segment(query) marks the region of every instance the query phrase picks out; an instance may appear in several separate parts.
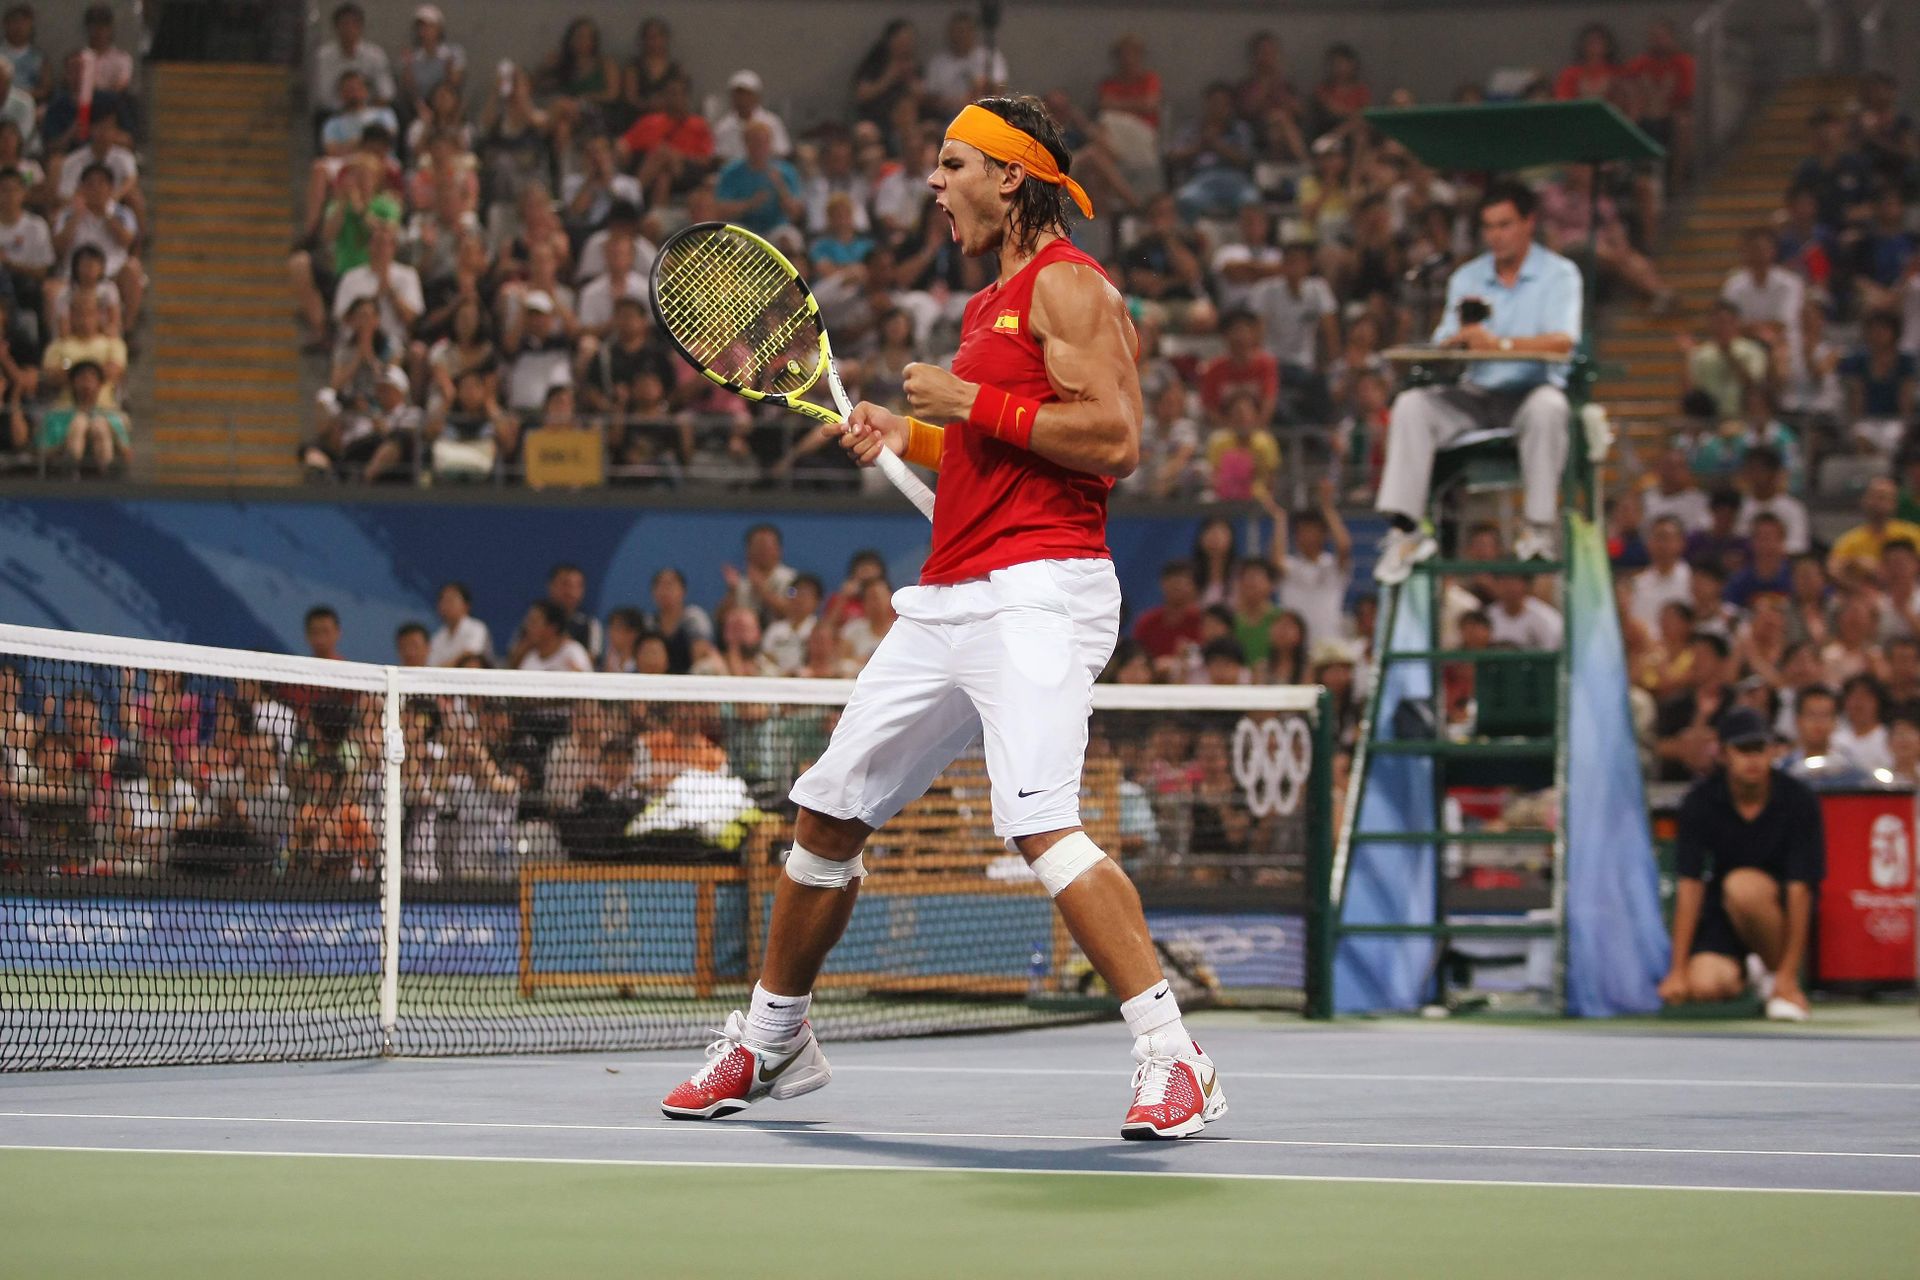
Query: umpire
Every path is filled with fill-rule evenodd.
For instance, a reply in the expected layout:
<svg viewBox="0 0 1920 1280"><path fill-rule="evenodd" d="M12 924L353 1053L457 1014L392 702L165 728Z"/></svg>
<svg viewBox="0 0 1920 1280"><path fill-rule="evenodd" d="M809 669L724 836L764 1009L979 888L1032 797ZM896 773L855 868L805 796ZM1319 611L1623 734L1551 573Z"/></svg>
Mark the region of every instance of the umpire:
<svg viewBox="0 0 1920 1280"><path fill-rule="evenodd" d="M1825 873L1823 825L1817 799L1808 786L1776 769L1777 742L1759 712L1742 707L1729 711L1718 724L1722 766L1688 791L1679 811L1676 865L1678 880L1672 927L1672 965L1658 992L1667 1004L1737 998L1753 973L1770 1019L1804 1021L1809 1003L1798 979L1807 952L1815 893Z"/></svg>

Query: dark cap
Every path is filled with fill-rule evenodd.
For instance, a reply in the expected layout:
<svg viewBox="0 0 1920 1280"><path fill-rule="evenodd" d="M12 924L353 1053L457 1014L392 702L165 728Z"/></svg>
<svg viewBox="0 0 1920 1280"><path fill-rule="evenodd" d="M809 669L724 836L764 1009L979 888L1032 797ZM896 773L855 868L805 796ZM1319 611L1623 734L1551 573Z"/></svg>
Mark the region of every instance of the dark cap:
<svg viewBox="0 0 1920 1280"><path fill-rule="evenodd" d="M1734 707L1720 717L1717 728L1721 742L1726 746L1749 749L1770 744L1773 739L1772 731L1761 713L1749 707Z"/></svg>

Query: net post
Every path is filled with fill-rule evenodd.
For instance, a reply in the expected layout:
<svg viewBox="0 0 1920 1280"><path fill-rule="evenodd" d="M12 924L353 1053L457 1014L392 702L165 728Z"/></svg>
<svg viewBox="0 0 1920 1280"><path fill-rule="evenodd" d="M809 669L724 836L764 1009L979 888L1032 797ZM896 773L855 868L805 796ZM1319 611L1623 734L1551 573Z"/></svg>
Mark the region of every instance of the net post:
<svg viewBox="0 0 1920 1280"><path fill-rule="evenodd" d="M1320 1019L1331 1018L1334 1010L1332 900L1333 858L1333 781L1335 746L1332 695L1323 685L1318 691L1312 740L1313 760L1309 775L1308 808L1308 900L1306 914L1306 1017Z"/></svg>
<svg viewBox="0 0 1920 1280"><path fill-rule="evenodd" d="M384 751L381 904L382 936L379 1011L383 1054L390 1057L395 1051L394 1036L397 1025L397 995L401 915L401 885L403 865L403 765L405 758L405 742L401 718L401 695L397 668L388 665L384 670L386 684L382 720Z"/></svg>

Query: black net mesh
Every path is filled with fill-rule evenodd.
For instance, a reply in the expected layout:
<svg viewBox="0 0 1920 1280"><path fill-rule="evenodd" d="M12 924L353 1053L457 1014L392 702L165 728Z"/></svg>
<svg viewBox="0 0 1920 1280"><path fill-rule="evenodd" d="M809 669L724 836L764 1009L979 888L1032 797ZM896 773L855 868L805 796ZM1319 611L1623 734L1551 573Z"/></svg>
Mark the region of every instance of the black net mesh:
<svg viewBox="0 0 1920 1280"><path fill-rule="evenodd" d="M842 688L745 681L707 682L712 698L555 697L553 691L659 689L640 678L397 673L415 688L387 700L380 667L353 689L0 653L0 1065L4 1068L654 1047L700 1043L749 992L793 819L786 792L832 734ZM1183 999L1291 1003L1302 989L1312 839L1308 718L1302 711L1096 710L1082 794L1088 833L1134 874ZM976 747L870 843L859 906L818 987L813 1022L830 1039L1000 1028L1102 1014L1113 1006L1025 866L993 837L987 771ZM390 855L400 866L397 919L387 915L382 871ZM383 1010L382 968L390 926L397 942L397 976ZM397 777L398 849L389 854L384 817Z"/></svg>

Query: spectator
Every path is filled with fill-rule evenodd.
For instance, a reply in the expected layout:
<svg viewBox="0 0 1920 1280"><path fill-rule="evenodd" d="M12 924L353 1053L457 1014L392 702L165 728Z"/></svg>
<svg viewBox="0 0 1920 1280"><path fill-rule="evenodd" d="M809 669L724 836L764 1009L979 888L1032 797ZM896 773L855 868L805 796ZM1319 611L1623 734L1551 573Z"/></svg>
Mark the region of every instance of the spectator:
<svg viewBox="0 0 1920 1280"><path fill-rule="evenodd" d="M498 402L496 366L489 363L463 368L454 378L454 395L448 399L435 398L428 410L423 431L428 444L432 470L436 480L470 481L493 475L497 463L511 463L518 459L521 428L519 421Z"/></svg>
<svg viewBox="0 0 1920 1280"><path fill-rule="evenodd" d="M1130 634L1150 661L1156 674L1169 679L1183 679L1201 640L1201 608L1197 580L1193 565L1188 560L1171 560L1163 565L1159 575L1161 602L1143 611L1134 621Z"/></svg>
<svg viewBox="0 0 1920 1280"><path fill-rule="evenodd" d="M1234 587L1234 564L1237 557L1237 538L1233 523L1223 516L1215 515L1204 518L1196 533L1191 553L1203 607L1225 604L1231 597Z"/></svg>
<svg viewBox="0 0 1920 1280"><path fill-rule="evenodd" d="M647 617L648 629L664 638L668 653L670 674L686 674L704 647L710 646L714 635L712 621L701 607L687 603L685 578L677 568L659 569L653 577L650 588L654 609Z"/></svg>
<svg viewBox="0 0 1920 1280"><path fill-rule="evenodd" d="M676 81L686 88L687 75L673 55L671 27L664 18L653 16L642 20L638 30L636 55L622 69L622 98L631 119L637 120L662 109L663 99L668 86Z"/></svg>
<svg viewBox="0 0 1920 1280"><path fill-rule="evenodd" d="M1702 776L1712 768L1714 739L1717 727L1734 706L1729 677L1730 647L1722 636L1697 631L1687 644L1690 656L1681 690L1660 703L1655 721L1656 754L1661 763L1657 774L1662 781L1685 781Z"/></svg>
<svg viewBox="0 0 1920 1280"><path fill-rule="evenodd" d="M582 354L589 358L599 349L599 340L606 336L613 322L617 302L630 298L639 304L643 312L650 293L649 281L635 266L635 246L630 236L613 235L605 243L606 271L589 282L580 292L577 320L582 334Z"/></svg>
<svg viewBox="0 0 1920 1280"><path fill-rule="evenodd" d="M1838 375L1841 353L1827 338L1827 323L1824 309L1819 302L1810 299L1802 314L1800 346L1784 352L1785 376L1780 403L1782 410L1805 423L1821 427L1839 422L1844 409L1844 395Z"/></svg>
<svg viewBox="0 0 1920 1280"><path fill-rule="evenodd" d="M772 156L788 157L793 149L784 121L762 104L763 85L760 77L751 70L735 71L728 83L731 111L715 123L712 130L715 157L724 164L745 159L748 155L747 132L752 125L762 126L767 131L767 149Z"/></svg>
<svg viewBox="0 0 1920 1280"><path fill-rule="evenodd" d="M145 276L134 249L139 237L139 221L132 208L112 198L113 174L107 166L93 161L83 168L74 200L56 216L52 229L52 246L64 269L70 270L72 253L81 245L92 245L105 256L106 274L119 288L123 309L123 324L130 327L136 318L144 290Z"/></svg>
<svg viewBox="0 0 1920 1280"><path fill-rule="evenodd" d="M1883 682L1887 702L1890 707L1911 711L1920 707L1920 627L1910 633L1894 635L1886 639L1883 648L1884 667Z"/></svg>
<svg viewBox="0 0 1920 1280"><path fill-rule="evenodd" d="M1262 328L1260 319L1250 311L1238 311L1224 318L1222 328L1227 350L1207 363L1201 374L1200 388L1203 405L1211 417L1222 415L1228 393L1238 390L1250 391L1256 398L1260 423L1272 422L1277 407L1280 384L1278 361L1261 346Z"/></svg>
<svg viewBox="0 0 1920 1280"><path fill-rule="evenodd" d="M556 610L553 620L566 637L581 646L591 659L597 658L604 648L604 633L599 621L583 608L587 587L585 572L578 566L569 562L561 562L550 568L544 602ZM538 641L524 626L515 638L506 663L511 667L520 667L526 649Z"/></svg>
<svg viewBox="0 0 1920 1280"><path fill-rule="evenodd" d="M90 464L97 473L105 475L119 462L127 460L132 452L130 429L123 413L110 400L108 379L97 361L82 358L64 371L65 395L44 414L38 444L41 450L77 470Z"/></svg>
<svg viewBox="0 0 1920 1280"><path fill-rule="evenodd" d="M510 658L509 666L526 671L566 671L586 673L593 671L593 661L588 652L579 642L567 634L565 609L549 599L535 602L529 609L514 646L515 656Z"/></svg>
<svg viewBox="0 0 1920 1280"><path fill-rule="evenodd" d="M507 407L523 416L544 410L549 390L556 386L571 385L571 343L556 321L554 298L544 290L532 290L521 295L522 322L517 342L503 344L508 352L508 384Z"/></svg>
<svg viewBox="0 0 1920 1280"><path fill-rule="evenodd" d="M1891 714L1887 726L1890 763L1885 776L1876 779L1897 786L1912 788L1920 785L1920 714L1910 709L1900 709Z"/></svg>
<svg viewBox="0 0 1920 1280"><path fill-rule="evenodd" d="M776 618L784 612L786 593L797 577L797 572L783 562L784 542L778 527L767 523L760 523L749 528L744 539L745 572L729 564L722 568L730 604L753 611L756 617Z"/></svg>
<svg viewBox="0 0 1920 1280"><path fill-rule="evenodd" d="M50 91L50 66L44 52L36 42L35 13L31 4L18 3L9 5L0 21L0 55L10 64L13 88L27 94L30 100L37 103L44 100ZM23 132L23 137L31 133L30 129Z"/></svg>
<svg viewBox="0 0 1920 1280"><path fill-rule="evenodd" d="M392 221L376 220L370 225L366 262L343 273L334 296L333 313L336 320L343 319L354 303L362 298L373 298L381 332L391 353L404 351L413 324L426 305L419 275L414 268L396 260L398 229Z"/></svg>
<svg viewBox="0 0 1920 1280"><path fill-rule="evenodd" d="M430 665L429 660L430 639L426 627L418 622L409 621L401 625L396 631L394 639L396 662L401 667L425 667Z"/></svg>
<svg viewBox="0 0 1920 1280"><path fill-rule="evenodd" d="M1764 449L1780 459L1788 493L1804 486L1805 476L1802 450L1796 433L1774 416L1772 400L1763 388L1750 388L1745 392L1742 417L1721 422L1717 431L1696 440L1691 457L1691 464L1697 472L1714 479L1726 479L1744 471L1748 454L1756 449Z"/></svg>
<svg viewBox="0 0 1920 1280"><path fill-rule="evenodd" d="M377 412L373 417L372 450L366 457L362 478L369 483L395 478L405 481L414 481L421 456L424 414L411 400L411 383L405 371L397 366L387 366L375 389Z"/></svg>
<svg viewBox="0 0 1920 1280"><path fill-rule="evenodd" d="M1683 334L1678 342L1686 358L1683 396L1696 390L1710 397L1716 416L1724 420L1739 417L1749 388L1766 389L1770 380L1767 350L1762 344L1740 333L1741 315L1738 305L1722 297L1712 307L1707 335L1702 340Z"/></svg>
<svg viewBox="0 0 1920 1280"><path fill-rule="evenodd" d="M335 38L321 47L316 56L313 75L309 85L309 98L328 114L342 108L340 92L342 76L350 71L359 75L374 102L384 104L394 100L395 87L388 58L384 50L364 39L365 16L359 4L348 3L336 7L331 17Z"/></svg>
<svg viewBox="0 0 1920 1280"><path fill-rule="evenodd" d="M1770 227L1752 226L1741 237L1742 266L1728 277L1721 290L1720 298L1735 305L1745 334L1767 343L1769 327L1783 335L1790 347L1798 344L1800 320L1805 301L1805 287L1797 275L1777 264L1777 243Z"/></svg>
<svg viewBox="0 0 1920 1280"><path fill-rule="evenodd" d="M1866 217L1871 172L1863 160L1847 148L1847 123L1838 113L1824 107L1813 110L1808 119L1811 153L1801 161L1792 178L1792 186L1813 192L1820 222L1837 230Z"/></svg>
<svg viewBox="0 0 1920 1280"><path fill-rule="evenodd" d="M864 666L898 618L893 605L893 590L885 577L873 577L866 580L861 597L861 615L842 626L840 640L856 669Z"/></svg>
<svg viewBox="0 0 1920 1280"><path fill-rule="evenodd" d="M960 9L951 14L946 29L946 46L927 60L924 82L924 92L927 103L944 117L951 117L968 103L982 97L1004 94L1009 81L1007 62L999 50L986 48L979 41L978 25L972 10Z"/></svg>
<svg viewBox="0 0 1920 1280"><path fill-rule="evenodd" d="M1819 559L1811 554L1795 558L1792 570L1789 621L1789 637L1795 641L1809 641L1817 647L1824 644L1829 635L1828 608L1830 587Z"/></svg>
<svg viewBox="0 0 1920 1280"><path fill-rule="evenodd" d="M1249 295L1248 308L1262 321L1267 348L1279 363L1279 382L1299 398L1301 411L1308 421L1327 418L1328 398L1325 371L1328 358L1340 347L1338 305L1326 280L1314 274L1313 243L1296 235L1288 238L1282 249L1278 276L1254 285Z"/></svg>
<svg viewBox="0 0 1920 1280"><path fill-rule="evenodd" d="M1514 646L1521 649L1554 651L1560 649L1564 628L1560 611L1532 593L1532 583L1526 576L1509 574L1494 577L1494 605L1488 610L1494 643Z"/></svg>
<svg viewBox="0 0 1920 1280"><path fill-rule="evenodd" d="M1727 580L1722 596L1737 609L1744 609L1757 593L1768 592L1787 596L1792 590L1792 569L1785 546L1786 527L1778 517L1769 512L1762 512L1754 517L1749 530L1751 556L1747 563Z"/></svg>
<svg viewBox="0 0 1920 1280"><path fill-rule="evenodd" d="M1687 539L1706 530L1711 523L1708 498L1697 482L1684 449L1670 444L1662 450L1657 461L1654 486L1641 492L1643 526L1649 529L1662 518L1670 517L1676 520Z"/></svg>
<svg viewBox="0 0 1920 1280"><path fill-rule="evenodd" d="M1260 195L1250 175L1257 144L1250 126L1236 114L1233 87L1225 81L1214 81L1204 91L1200 118L1185 130L1166 155L1179 180L1177 203L1183 218L1225 217Z"/></svg>
<svg viewBox="0 0 1920 1280"><path fill-rule="evenodd" d="M91 364L100 381L96 389L102 409L111 411L119 409L119 391L124 382L129 357L124 340L104 333L100 321L100 303L92 292L75 295L70 308L71 331L48 344L43 355L40 383L42 391L57 392L68 389L72 371L83 364Z"/></svg>
<svg viewBox="0 0 1920 1280"><path fill-rule="evenodd" d="M1761 445L1748 449L1741 463L1741 476L1745 482L1746 496L1742 505L1738 525L1740 533L1749 534L1755 519L1762 512L1772 513L1780 522L1785 532L1787 554L1804 554L1810 548L1810 525L1805 505L1787 492L1785 487L1786 469L1780 452L1769 446Z"/></svg>
<svg viewBox="0 0 1920 1280"><path fill-rule="evenodd" d="M1734 676L1756 678L1777 692L1785 683L1783 672L1791 645L1787 634L1788 596L1770 591L1755 594L1750 601L1746 618L1738 630L1733 645Z"/></svg>
<svg viewBox="0 0 1920 1280"><path fill-rule="evenodd" d="M337 651L341 638L341 626L338 613L330 606L322 604L314 606L307 611L303 621L304 633L311 657L324 660L338 660L343 656Z"/></svg>
<svg viewBox="0 0 1920 1280"><path fill-rule="evenodd" d="M1782 772L1802 781L1816 778L1825 785L1863 784L1866 779L1851 762L1837 753L1833 745L1833 736L1838 725L1838 698L1829 685L1813 684L1799 688L1794 704L1794 736L1783 762Z"/></svg>
<svg viewBox="0 0 1920 1280"><path fill-rule="evenodd" d="M642 185L636 178L617 169L614 141L602 133L587 137L582 149L582 164L579 171L567 175L561 186L565 212L563 220L574 238L581 241L604 225L615 203L623 201L637 208L644 204Z"/></svg>
<svg viewBox="0 0 1920 1280"><path fill-rule="evenodd" d="M1905 637L1920 637L1920 551L1912 539L1891 536L1882 546L1878 577L1880 589L1878 594L1879 636L1883 642Z"/></svg>
<svg viewBox="0 0 1920 1280"><path fill-rule="evenodd" d="M1164 193L1153 197L1147 204L1144 230L1122 253L1126 292L1140 302L1140 311L1162 327L1185 333L1209 333L1215 326L1217 314L1205 291L1204 248L1195 233L1182 225L1173 196Z"/></svg>
<svg viewBox="0 0 1920 1280"><path fill-rule="evenodd" d="M1248 556L1237 564L1234 576L1232 639L1245 663L1250 667L1261 667L1269 660L1270 630L1282 611L1275 603L1276 566L1265 560Z"/></svg>
<svg viewBox="0 0 1920 1280"><path fill-rule="evenodd" d="M623 158L640 158L636 179L642 188L646 204L659 208L696 188L713 170L716 153L715 135L705 119L690 109L690 89L684 76L674 76L656 93L657 108L643 115L621 136L617 149Z"/></svg>
<svg viewBox="0 0 1920 1280"><path fill-rule="evenodd" d="M558 49L543 62L535 87L544 97L553 123L555 152L567 156L575 132L605 129L607 112L620 98L621 73L615 61L603 51L601 32L595 21L585 16L574 18L565 29Z"/></svg>
<svg viewBox="0 0 1920 1280"><path fill-rule="evenodd" d="M1362 78L1360 57L1351 45L1336 43L1327 48L1323 57L1323 76L1313 90L1310 131L1316 135L1337 129L1346 131L1374 101L1371 89Z"/></svg>
<svg viewBox="0 0 1920 1280"><path fill-rule="evenodd" d="M1873 672L1877 667L1877 612L1872 601L1862 593L1844 599L1836 610L1830 638L1821 650L1823 677L1831 686L1842 686L1856 676Z"/></svg>
<svg viewBox="0 0 1920 1280"><path fill-rule="evenodd" d="M1248 75L1235 86L1236 106L1243 119L1264 132L1263 144L1267 152L1295 163L1304 163L1309 153L1301 132L1303 105L1297 89L1287 77L1285 50L1279 37L1271 31L1255 32L1247 41Z"/></svg>
<svg viewBox="0 0 1920 1280"><path fill-rule="evenodd" d="M1846 392L1846 414L1855 443L1890 460L1915 416L1917 373L1920 369L1920 358L1900 349L1901 318L1893 313L1877 312L1865 317L1862 324L1864 346L1838 362L1838 373Z"/></svg>
<svg viewBox="0 0 1920 1280"><path fill-rule="evenodd" d="M66 56L64 89L49 98L40 130L49 147L84 138L92 110L114 111L137 133L135 88L136 65L131 53L115 44L115 19L112 7L102 4L89 6L81 16L86 42Z"/></svg>
<svg viewBox="0 0 1920 1280"><path fill-rule="evenodd" d="M1899 303L1898 288L1916 253L1916 237L1907 228L1908 209L1900 186L1889 183L1880 187L1873 197L1871 219L1855 241L1850 278L1860 294L1861 304L1869 311L1898 308Z"/></svg>
<svg viewBox="0 0 1920 1280"><path fill-rule="evenodd" d="M1820 221L1818 196L1810 187L1792 187L1788 193L1785 208L1776 218L1776 255L1779 262L1800 276L1811 293L1826 291L1833 282L1836 247L1832 228Z"/></svg>
<svg viewBox="0 0 1920 1280"><path fill-rule="evenodd" d="M490 666L492 661L492 640L486 624L471 613L471 591L464 582L450 581L442 585L437 595L435 610L441 624L430 637L426 664L435 667L456 667L469 655L478 655Z"/></svg>
<svg viewBox="0 0 1920 1280"><path fill-rule="evenodd" d="M479 152L494 202L509 207L529 188L546 182L552 168L551 142L556 136L556 118L535 102L531 77L507 60L502 62L480 121Z"/></svg>
<svg viewBox="0 0 1920 1280"><path fill-rule="evenodd" d="M0 263L9 279L12 295L30 310L38 310L43 284L55 262L52 234L45 220L24 206L28 183L18 168L0 168Z"/></svg>
<svg viewBox="0 0 1920 1280"><path fill-rule="evenodd" d="M1891 761L1885 720L1887 708L1885 690L1873 675L1864 672L1848 679L1841 687L1839 720L1831 737L1831 751L1867 774L1890 767Z"/></svg>
<svg viewBox="0 0 1920 1280"><path fill-rule="evenodd" d="M1259 283L1277 276L1281 269L1282 252L1274 242L1272 217L1265 203L1257 195L1241 203L1236 210L1236 234L1215 249L1208 266L1215 293L1224 313L1249 308L1253 291Z"/></svg>
<svg viewBox="0 0 1920 1280"><path fill-rule="evenodd" d="M1316 508L1299 512L1291 517L1262 490L1263 504L1275 523L1270 562L1278 568L1281 581L1277 600L1282 609L1297 614L1304 622L1308 641L1343 637L1347 627L1343 610L1352 575L1352 548L1350 535L1338 512L1336 487L1332 475L1324 475L1315 483Z"/></svg>
<svg viewBox="0 0 1920 1280"><path fill-rule="evenodd" d="M820 620L818 616L824 597L824 586L814 574L798 574L784 593L780 615L765 629L760 647L774 668L773 675L798 676L806 662L807 649L814 629Z"/></svg>
<svg viewBox="0 0 1920 1280"><path fill-rule="evenodd" d="M1271 431L1265 426L1257 394L1244 386L1226 392L1218 425L1210 434L1207 446L1207 464L1212 497L1222 501L1245 501L1261 490L1270 488L1281 463L1281 451Z"/></svg>
<svg viewBox="0 0 1920 1280"><path fill-rule="evenodd" d="M1827 562L1827 572L1834 581L1847 585L1877 585L1881 580L1881 559L1889 542L1896 540L1920 547L1920 526L1896 517L1898 491L1891 478L1882 476L1869 481L1861 496L1860 507L1864 522L1847 531L1834 541Z"/></svg>
<svg viewBox="0 0 1920 1280"><path fill-rule="evenodd" d="M895 19L887 23L879 38L869 47L854 71L853 102L857 116L885 130L896 146L904 146L918 118L924 88L923 71L917 48L917 32L910 20Z"/></svg>
<svg viewBox="0 0 1920 1280"><path fill-rule="evenodd" d="M1162 77L1148 66L1146 41L1134 33L1125 33L1110 46L1111 74L1099 83L1097 121L1100 139L1112 156L1127 186L1140 191L1157 190L1161 165L1159 138L1163 100Z"/></svg>
<svg viewBox="0 0 1920 1280"><path fill-rule="evenodd" d="M726 164L720 171L714 191L718 215L772 239L784 232L790 243L799 235L793 226L804 214L799 174L792 164L776 155L772 133L764 123L755 121L744 129L745 155Z"/></svg>
<svg viewBox="0 0 1920 1280"><path fill-rule="evenodd" d="M1191 396L1177 375L1162 382L1152 395L1142 427L1140 462L1133 475L1120 483L1124 491L1143 493L1157 499L1188 499L1196 497L1206 488L1207 475L1200 453L1200 430L1189 410Z"/></svg>
<svg viewBox="0 0 1920 1280"><path fill-rule="evenodd" d="M1353 204L1348 150L1340 135L1327 135L1315 139L1310 150L1312 171L1296 183L1296 199L1309 236L1321 245L1320 268L1328 276L1338 276L1337 268L1344 260L1343 245L1350 235Z"/></svg>
<svg viewBox="0 0 1920 1280"><path fill-rule="evenodd" d="M1732 999L1744 989L1749 971L1757 962L1768 1017L1804 1022L1809 1006L1798 980L1810 933L1813 897L1824 876L1824 842L1819 805L1805 786L1775 770L1777 754L1761 716L1747 711L1727 717L1718 739L1720 767L1690 790L1682 804L1676 848L1677 879L1670 968L1658 991L1667 1004Z"/></svg>
<svg viewBox="0 0 1920 1280"><path fill-rule="evenodd" d="M1650 565L1631 576L1632 614L1650 629L1658 628L1661 612L1668 604L1689 602L1691 595L1691 570L1682 557L1685 549L1685 536L1681 523L1676 517L1669 515L1658 518L1651 524L1648 539Z"/></svg>
<svg viewBox="0 0 1920 1280"><path fill-rule="evenodd" d="M1911 189L1915 179L1915 159L1920 156L1920 143L1912 119L1900 109L1898 85L1893 76L1884 71L1874 71L1862 78L1854 121L1856 142L1863 159L1881 182L1898 186L1903 190Z"/></svg>
<svg viewBox="0 0 1920 1280"><path fill-rule="evenodd" d="M391 108L374 101L366 76L357 70L350 69L341 73L335 96L338 106L325 122L321 131L321 140L324 151L328 156L346 156L359 148L366 130L376 125L386 130L390 136L399 136L398 120Z"/></svg>
<svg viewBox="0 0 1920 1280"><path fill-rule="evenodd" d="M1617 57L1617 43L1610 28L1600 23L1591 23L1581 29L1576 39L1573 60L1561 69L1554 82L1554 97L1562 101L1587 98L1616 101L1617 105L1625 105L1625 70Z"/></svg>
<svg viewBox="0 0 1920 1280"><path fill-rule="evenodd" d="M1672 21L1655 18L1648 27L1644 51L1625 65L1624 76L1631 83L1635 123L1669 151L1668 173L1676 178L1691 173L1692 118L1696 73L1695 57L1681 50Z"/></svg>
<svg viewBox="0 0 1920 1280"><path fill-rule="evenodd" d="M415 108L428 102L436 90L445 85L457 95L463 91L467 67L466 53L461 46L447 41L444 15L436 5L424 4L415 8L412 25L413 41L402 56L399 83L401 101Z"/></svg>
<svg viewBox="0 0 1920 1280"><path fill-rule="evenodd" d="M1593 166L1574 163L1563 168L1557 181L1546 186L1540 194L1541 222L1546 245L1563 254L1579 254L1589 247L1600 270L1646 299L1655 315L1672 311L1676 298L1651 260L1634 246L1616 203L1603 191L1596 200L1593 189Z"/></svg>

